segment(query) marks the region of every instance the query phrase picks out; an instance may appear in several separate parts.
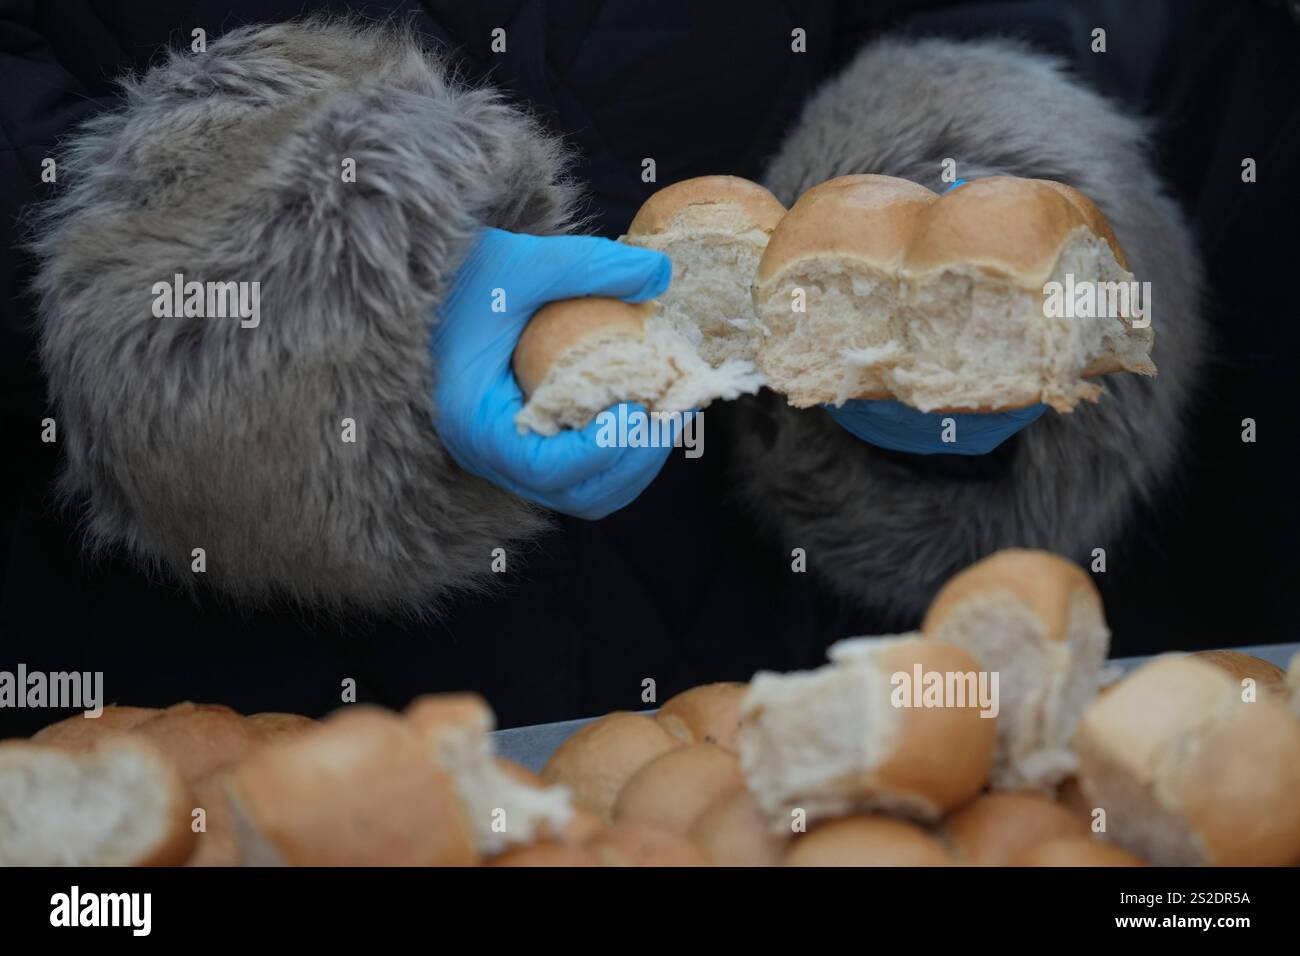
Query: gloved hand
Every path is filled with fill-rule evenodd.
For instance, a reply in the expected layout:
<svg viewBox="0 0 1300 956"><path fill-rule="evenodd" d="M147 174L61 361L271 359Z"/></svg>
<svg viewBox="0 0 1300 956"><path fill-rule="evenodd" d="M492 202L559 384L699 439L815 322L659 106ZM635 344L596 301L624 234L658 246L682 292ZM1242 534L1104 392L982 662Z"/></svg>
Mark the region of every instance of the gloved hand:
<svg viewBox="0 0 1300 956"><path fill-rule="evenodd" d="M528 500L565 514L595 520L628 505L657 476L672 447L600 447L595 440L600 426L594 421L581 431L566 430L552 437L518 433L513 419L525 401L511 369L512 353L525 325L538 308L553 300L590 295L617 297L631 302L651 299L668 288L672 265L665 255L596 237L574 236L539 237L486 228L466 258L441 309L431 342L435 365L435 424L444 446L460 466ZM494 311L494 303L503 303L504 311Z"/></svg>
<svg viewBox="0 0 1300 956"><path fill-rule="evenodd" d="M836 422L862 440L887 449L918 454L984 455L1042 415L1048 406L1041 403L1024 409L990 414L933 412L926 413L892 400L855 400L846 401L841 407L825 406ZM948 418L954 419L953 442L943 442L943 421Z"/></svg>

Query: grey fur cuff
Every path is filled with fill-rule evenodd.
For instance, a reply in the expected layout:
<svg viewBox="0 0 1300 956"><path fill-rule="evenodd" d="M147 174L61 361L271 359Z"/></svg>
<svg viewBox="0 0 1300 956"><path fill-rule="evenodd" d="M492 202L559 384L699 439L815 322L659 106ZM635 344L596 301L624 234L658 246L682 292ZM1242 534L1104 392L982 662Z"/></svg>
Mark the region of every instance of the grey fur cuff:
<svg viewBox="0 0 1300 956"><path fill-rule="evenodd" d="M1057 62L1014 43L884 40L865 48L844 72L813 97L770 168L765 183L787 204L820 180L851 173L878 173L909 178L939 192L942 160L953 158L962 179L1001 174L1062 180L1093 198L1110 219L1138 280L1151 282L1158 377L1107 376L1101 401L1064 415L1050 412L986 460L941 465L874 449L837 426L822 410L796 411L766 396L741 409L736 478L744 496L786 546L806 548L809 569L850 600L884 614L900 627L915 626L938 586L959 568L996 549L1009 546L1044 547L1086 563L1094 548L1114 548L1135 509L1169 484L1184 444L1184 419L1202 361L1201 269L1187 225L1152 169L1146 126L1070 79Z"/></svg>
<svg viewBox="0 0 1300 956"><path fill-rule="evenodd" d="M443 450L431 425L433 369L427 342L437 305L476 231L485 225L542 234L564 227L573 201L557 143L490 91L464 89L408 34L319 20L234 30L197 54L174 54L140 78L124 82L124 104L77 132L59 166L61 194L38 212L35 248L40 261L41 357L54 401L66 460L59 490L81 508L90 545L118 548L193 583L195 549L203 548L207 581L240 600L289 599L328 609L354 606L422 610L449 588L475 587L488 578L494 548L539 532L546 518L515 497L461 471ZM258 283L260 319L158 316L157 286L179 274L187 281ZM355 161L355 182L344 174L348 159Z"/></svg>

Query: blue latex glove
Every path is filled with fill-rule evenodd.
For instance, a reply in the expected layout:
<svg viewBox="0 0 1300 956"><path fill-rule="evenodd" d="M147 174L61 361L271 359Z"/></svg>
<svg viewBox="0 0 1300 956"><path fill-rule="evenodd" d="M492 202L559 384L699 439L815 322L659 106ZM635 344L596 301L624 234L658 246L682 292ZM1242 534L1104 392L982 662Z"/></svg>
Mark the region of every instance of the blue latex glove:
<svg viewBox="0 0 1300 956"><path fill-rule="evenodd" d="M826 406L831 416L844 428L868 443L893 450L918 454L984 455L1042 415L1048 406L1041 403L1024 409L991 414L922 412L893 400L855 400L846 401L841 407ZM955 420L954 443L943 442L943 420L949 418Z"/></svg>
<svg viewBox="0 0 1300 956"><path fill-rule="evenodd" d="M444 446L462 468L539 505L593 521L628 505L658 475L672 447L600 447L595 440L600 425L594 421L581 431L565 430L552 437L518 433L513 419L525 401L511 368L512 353L525 325L538 308L553 300L591 295L615 297L631 302L651 299L668 288L672 265L665 255L596 237L576 236L539 237L486 228L466 258L441 309L430 343L435 361L435 424ZM505 311L493 311L496 289L505 292Z"/></svg>

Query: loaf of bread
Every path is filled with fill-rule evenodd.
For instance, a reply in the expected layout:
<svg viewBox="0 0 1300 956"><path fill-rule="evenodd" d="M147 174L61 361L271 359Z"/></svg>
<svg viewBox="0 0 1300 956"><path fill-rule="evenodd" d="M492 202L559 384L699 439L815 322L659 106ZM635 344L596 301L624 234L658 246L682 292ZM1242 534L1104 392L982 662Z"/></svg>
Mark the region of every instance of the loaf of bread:
<svg viewBox="0 0 1300 956"><path fill-rule="evenodd" d="M975 676L979 665L963 648L906 634L895 638L870 638L842 642L830 648L831 664L813 671L781 675L759 672L741 704L740 756L748 787L775 833L789 833L794 812L802 811L810 821L866 810L883 811L931 822L976 794L985 785L991 764L998 720L982 717L977 699L941 701L939 706L914 706L910 695L898 706L895 675L927 674Z"/></svg>
<svg viewBox="0 0 1300 956"><path fill-rule="evenodd" d="M1145 664L1091 704L1083 716L1076 741L1080 762L1079 781L1090 804L1105 810L1107 838L1157 865L1291 865L1300 858L1300 722L1271 694L1244 702L1239 683L1219 668L1191 655L1165 655Z"/></svg>
<svg viewBox="0 0 1300 956"><path fill-rule="evenodd" d="M73 749L22 741L0 742L0 866L171 866L185 861L194 846L195 835L191 829L191 799L186 784L173 764L152 743L127 735L119 735Z"/></svg>
<svg viewBox="0 0 1300 956"><path fill-rule="evenodd" d="M998 745L990 781L999 789L1049 788L1063 781L1077 766L1070 744L1081 713L1097 693L1101 670L1109 648L1109 636L1099 595L1088 574L1069 561L1044 551L1004 550L974 564L950 579L936 596L925 617L922 630L930 638L967 649L986 671L998 674Z"/></svg>
<svg viewBox="0 0 1300 956"><path fill-rule="evenodd" d="M941 196L909 180L874 175L852 175L826 181L803 194L773 232L759 266L754 285L755 315L770 335L757 355L759 368L796 408L854 398L894 398L922 410L1002 411L1043 402L1066 412L1081 400L1095 400L1102 390L1087 378L1121 370L1153 375L1151 328L1127 318L1047 316L1046 283L1122 283L1126 294L1134 278L1109 223L1092 202L1068 186L1043 180L996 177L974 180Z"/></svg>

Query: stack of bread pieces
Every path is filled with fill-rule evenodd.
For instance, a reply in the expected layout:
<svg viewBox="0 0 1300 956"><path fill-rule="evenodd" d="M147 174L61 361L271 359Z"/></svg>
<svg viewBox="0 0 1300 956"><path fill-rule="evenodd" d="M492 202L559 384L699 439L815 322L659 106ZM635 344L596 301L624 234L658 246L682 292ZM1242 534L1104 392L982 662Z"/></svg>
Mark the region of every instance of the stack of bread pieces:
<svg viewBox="0 0 1300 956"><path fill-rule="evenodd" d="M98 719L68 718L25 740L0 743L0 865L56 865L937 866L1293 865L1300 855L1300 654L1286 673L1266 661L1231 651L1162 655L1107 685L1108 632L1097 590L1082 569L1045 551L998 551L955 577L939 592L917 632L833 644L826 667L792 674L759 673L748 683L709 684L678 693L654 713L615 712L585 725L556 750L539 774L494 755L491 709L473 693L419 697L401 713L353 704L319 722L283 713L240 716L226 707L184 703L162 710L110 706Z"/></svg>
<svg viewBox="0 0 1300 956"><path fill-rule="evenodd" d="M1155 375L1149 314L1070 317L1047 308L1049 286L1113 288L1136 281L1107 218L1087 197L1061 182L1010 177L977 178L941 195L906 179L867 174L838 177L807 190L788 212L763 186L733 176L706 176L666 186L647 200L620 241L668 254L673 264L673 283L657 301L635 305L598 297L553 302L536 313L517 345L513 367L527 402L515 420L520 429L547 434L582 426L616 401L639 401L655 412L681 412L767 386L798 408L859 398L892 398L923 411L1002 411L1046 403L1062 413L1103 394L1093 377L1119 371Z"/></svg>

